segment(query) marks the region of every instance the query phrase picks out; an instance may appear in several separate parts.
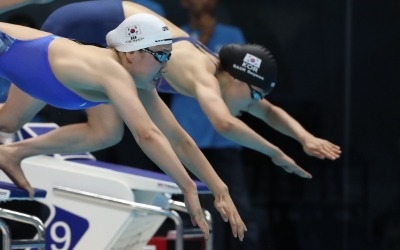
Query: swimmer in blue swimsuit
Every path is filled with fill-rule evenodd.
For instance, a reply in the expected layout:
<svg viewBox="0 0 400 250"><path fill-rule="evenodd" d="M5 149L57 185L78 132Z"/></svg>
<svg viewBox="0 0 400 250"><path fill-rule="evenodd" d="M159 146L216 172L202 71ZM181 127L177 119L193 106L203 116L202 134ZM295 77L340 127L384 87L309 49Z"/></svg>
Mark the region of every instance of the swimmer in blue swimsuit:
<svg viewBox="0 0 400 250"><path fill-rule="evenodd" d="M8 98L0 110L0 131L7 132L9 127L19 127L30 120L44 105L48 104L67 109L95 109L103 105L103 110L112 110L111 116L95 115L89 118L92 122L104 120L113 127L118 123L112 121L121 119L125 122L143 151L167 174L174 180L181 189L194 224L198 225L207 239L209 235L208 227L199 201L196 185L181 162L185 162L190 170L213 190L226 194L221 203L222 216L235 221L235 234L242 238L245 227L223 183L189 135L180 127L154 88L157 81L165 70L172 51L172 37L169 27L159 18L152 14L138 13L127 18L107 33L106 38L109 49L86 45L42 31L12 24L0 23L0 75L13 83ZM48 133L34 141L34 149L23 152L19 149L29 149L30 139L1 146L0 153L0 167L15 184L25 189L32 195L33 191L20 166L21 161L29 155L46 154L53 152L60 152L71 146L72 152L78 148L86 148L90 145L96 145L91 149L101 148L103 137L93 137L86 143L86 133L93 129L84 124L61 127L61 133ZM156 126L152 119L162 125ZM112 134L117 138L121 136Z"/></svg>
<svg viewBox="0 0 400 250"><path fill-rule="evenodd" d="M279 148L269 142L237 118L242 112L246 112L258 118L282 133L298 141L302 146L306 154L322 159L336 160L341 154L340 147L324 139L316 137L309 132L287 113L264 98L276 85L277 67L274 59L270 52L261 46L249 44L245 45L232 44L224 46L216 57L201 46L197 42L193 43L188 34L166 19L162 19L168 26L174 39L183 39L172 44L173 53L166 69L162 75L165 81L161 85L159 77L150 90L160 89L169 90L195 98L217 132L226 138L245 147L250 148L270 157L274 164L282 168L289 173L293 173L304 178L311 178L310 174L299 166ZM51 140L49 135L45 135L40 138L40 142L47 150L39 150L47 152L69 153L91 151L113 145L117 140L109 135L121 135L121 120L112 109L100 110L104 105L99 105L88 110L88 124L66 126L51 132ZM66 26L75 19L80 20L79 25L71 26L81 31L70 31L83 34L88 29L100 32L109 17L120 16L121 12L111 13L108 9L103 7L104 1L88 1L63 6L53 14L61 16L65 13L77 13L72 16L61 18L62 23L48 22L47 28L54 26ZM18 159L39 153L35 148L39 143L39 137L14 147L13 156ZM221 203L215 204L224 219L230 222L234 235L242 239L244 235L245 228L241 220L237 217L228 215L218 207ZM126 17L139 13L154 13L144 7L129 1L122 1L123 12ZM201 178L213 192L217 203L229 196L228 190L220 187L221 182L212 183ZM15 132L19 124L8 124L0 110L0 127L6 132ZM85 143L77 143L70 147L66 147L69 138L65 138L61 132L69 128L69 137L81 139ZM105 42L93 40L88 37L82 41L100 44ZM187 150L185 146L181 147L178 139L176 150ZM157 124L161 127L166 126L165 122L158 120ZM88 23L91 27L86 27L85 16L89 19ZM157 58L158 53L147 51ZM97 22L91 26L93 18L97 18ZM106 40L108 45L113 44L113 40ZM104 14L90 15L93 11ZM151 114L157 107L147 111ZM63 34L68 38L80 39ZM5 148L0 146L0 153ZM52 20L58 19L51 15ZM8 115L12 113L10 108ZM52 151L50 146L55 147Z"/></svg>

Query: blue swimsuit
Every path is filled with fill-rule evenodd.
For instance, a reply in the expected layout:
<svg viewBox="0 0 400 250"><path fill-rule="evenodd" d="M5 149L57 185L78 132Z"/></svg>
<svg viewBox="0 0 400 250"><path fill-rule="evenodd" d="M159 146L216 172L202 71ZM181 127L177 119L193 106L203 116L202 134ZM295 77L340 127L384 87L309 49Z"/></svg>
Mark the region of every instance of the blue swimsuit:
<svg viewBox="0 0 400 250"><path fill-rule="evenodd" d="M15 39L0 31L0 76L10 81L20 89L31 96L35 98L43 101L50 105L60 108L75 110L83 109L101 104L100 102L93 102L85 99L79 96L58 81L52 71L48 57L48 49L49 45L56 37L52 35L36 39L23 41Z"/></svg>
<svg viewBox="0 0 400 250"><path fill-rule="evenodd" d="M105 38L107 33L118 26L125 18L121 0L112 0L97 0L95 1L87 1L69 4L63 6L52 12L43 24L41 30L63 37L74 39L82 43L96 44L107 47Z"/></svg>

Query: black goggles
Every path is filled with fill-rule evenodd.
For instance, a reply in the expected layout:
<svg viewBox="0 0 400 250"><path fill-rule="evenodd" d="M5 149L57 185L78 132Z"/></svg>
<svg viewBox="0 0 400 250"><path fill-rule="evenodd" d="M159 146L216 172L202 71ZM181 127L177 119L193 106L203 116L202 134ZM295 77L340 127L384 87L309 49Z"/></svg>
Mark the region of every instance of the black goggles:
<svg viewBox="0 0 400 250"><path fill-rule="evenodd" d="M159 63L163 63L168 61L169 60L171 56L171 52L157 51L153 51L147 48L144 48L140 50L143 51L152 55Z"/></svg>

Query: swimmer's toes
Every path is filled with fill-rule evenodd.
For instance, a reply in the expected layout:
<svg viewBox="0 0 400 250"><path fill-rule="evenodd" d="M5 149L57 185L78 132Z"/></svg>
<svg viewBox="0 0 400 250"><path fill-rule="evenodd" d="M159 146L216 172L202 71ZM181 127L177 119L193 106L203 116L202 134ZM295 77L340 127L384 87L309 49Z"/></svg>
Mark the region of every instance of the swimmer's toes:
<svg viewBox="0 0 400 250"><path fill-rule="evenodd" d="M5 171L3 168L3 170L11 180L14 184L28 192L30 197L33 197L34 193L34 190L25 176L25 175L20 167L17 167L17 168L11 171Z"/></svg>

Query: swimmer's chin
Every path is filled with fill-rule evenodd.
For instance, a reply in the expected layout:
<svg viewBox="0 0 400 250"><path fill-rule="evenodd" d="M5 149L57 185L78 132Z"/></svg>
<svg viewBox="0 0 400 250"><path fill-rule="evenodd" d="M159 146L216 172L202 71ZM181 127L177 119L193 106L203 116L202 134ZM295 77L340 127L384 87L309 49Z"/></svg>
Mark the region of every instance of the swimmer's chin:
<svg viewBox="0 0 400 250"><path fill-rule="evenodd" d="M156 76L158 77L154 77L152 80L151 84L154 88L160 79L162 77L160 76Z"/></svg>
<svg viewBox="0 0 400 250"><path fill-rule="evenodd" d="M136 84L136 88L139 89L147 91L151 91L155 89L156 83L156 81L150 81L152 82L148 82L145 84Z"/></svg>
<svg viewBox="0 0 400 250"><path fill-rule="evenodd" d="M161 76L158 76L153 78L153 82L156 83L160 80Z"/></svg>
<svg viewBox="0 0 400 250"><path fill-rule="evenodd" d="M148 84L146 89L151 91L151 90L155 89L158 81L159 81L160 77L156 77L154 78L153 78L151 82Z"/></svg>
<svg viewBox="0 0 400 250"><path fill-rule="evenodd" d="M139 90L140 89L151 91L155 89L157 84L161 77L159 76L157 76L155 77L148 82L143 84L136 84L136 86Z"/></svg>

